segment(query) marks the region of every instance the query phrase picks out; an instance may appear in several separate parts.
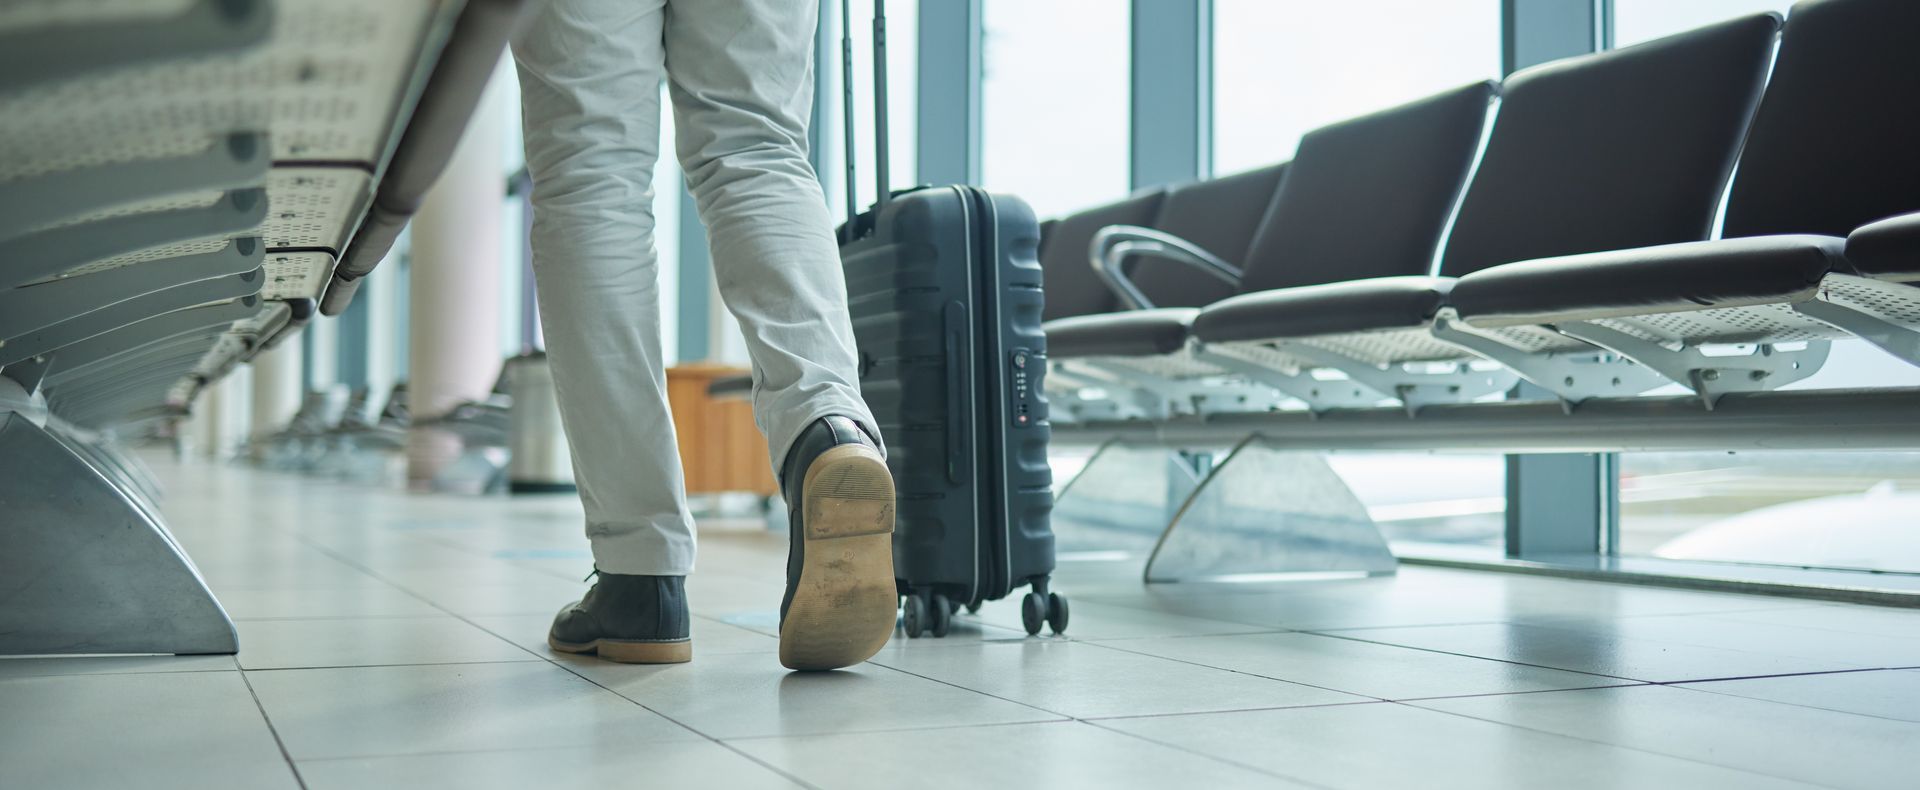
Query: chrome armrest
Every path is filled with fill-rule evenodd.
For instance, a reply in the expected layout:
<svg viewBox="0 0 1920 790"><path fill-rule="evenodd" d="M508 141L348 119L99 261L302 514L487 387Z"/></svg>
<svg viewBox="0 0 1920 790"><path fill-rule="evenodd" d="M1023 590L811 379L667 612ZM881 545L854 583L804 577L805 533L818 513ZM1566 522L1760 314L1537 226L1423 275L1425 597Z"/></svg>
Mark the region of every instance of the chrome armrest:
<svg viewBox="0 0 1920 790"><path fill-rule="evenodd" d="M1130 309L1149 309L1155 306L1132 281L1121 265L1129 256L1148 256L1192 266L1235 287L1241 284L1242 270L1185 239L1153 229L1128 225L1114 225L1102 228L1093 237L1089 247L1090 262L1096 273Z"/></svg>

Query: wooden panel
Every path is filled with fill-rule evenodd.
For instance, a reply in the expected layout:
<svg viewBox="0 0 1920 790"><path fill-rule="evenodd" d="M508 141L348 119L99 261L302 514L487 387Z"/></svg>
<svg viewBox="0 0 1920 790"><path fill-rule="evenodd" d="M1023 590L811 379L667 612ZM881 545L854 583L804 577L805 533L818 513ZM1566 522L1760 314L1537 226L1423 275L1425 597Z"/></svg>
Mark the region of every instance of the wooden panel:
<svg viewBox="0 0 1920 790"><path fill-rule="evenodd" d="M769 463L767 442L754 423L750 401L742 399L715 400L707 395L707 388L714 379L748 373L745 369L709 364L688 364L667 369L667 387L688 493L752 492L766 497L779 491Z"/></svg>

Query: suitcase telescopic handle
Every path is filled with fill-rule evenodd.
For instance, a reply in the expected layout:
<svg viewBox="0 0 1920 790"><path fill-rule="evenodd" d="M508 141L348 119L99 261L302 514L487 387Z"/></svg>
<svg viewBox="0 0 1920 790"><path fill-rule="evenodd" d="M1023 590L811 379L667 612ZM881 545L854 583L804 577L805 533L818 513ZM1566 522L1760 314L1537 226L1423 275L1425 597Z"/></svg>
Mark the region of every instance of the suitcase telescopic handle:
<svg viewBox="0 0 1920 790"><path fill-rule="evenodd" d="M885 0L874 0L875 13L872 22L875 96L876 150L876 212L890 200L890 140L888 118L888 83ZM847 199L848 227L852 227L858 213L855 156L854 66L851 30L851 0L841 0L843 125L845 184Z"/></svg>

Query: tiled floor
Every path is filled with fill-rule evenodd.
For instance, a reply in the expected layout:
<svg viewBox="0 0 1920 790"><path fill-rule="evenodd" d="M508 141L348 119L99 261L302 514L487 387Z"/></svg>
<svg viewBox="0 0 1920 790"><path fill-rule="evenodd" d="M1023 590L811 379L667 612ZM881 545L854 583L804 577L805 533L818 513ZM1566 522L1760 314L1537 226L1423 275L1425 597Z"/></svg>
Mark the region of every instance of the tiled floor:
<svg viewBox="0 0 1920 790"><path fill-rule="evenodd" d="M550 653L542 641L550 613L579 593L589 562L570 498L468 499L399 494L254 471L161 464L168 519L238 623L243 652L233 656L0 659L0 787L468 788L559 786L900 788L905 787L1891 787L1920 785L1920 612L1408 567L1395 579L1143 588L1124 563L1067 565L1056 582L1073 600L1072 639L1024 637L1013 602L993 604L942 640L898 638L869 663L837 674L786 674L775 659L784 538L757 531L707 530L691 592L697 660L681 667L629 667Z"/></svg>

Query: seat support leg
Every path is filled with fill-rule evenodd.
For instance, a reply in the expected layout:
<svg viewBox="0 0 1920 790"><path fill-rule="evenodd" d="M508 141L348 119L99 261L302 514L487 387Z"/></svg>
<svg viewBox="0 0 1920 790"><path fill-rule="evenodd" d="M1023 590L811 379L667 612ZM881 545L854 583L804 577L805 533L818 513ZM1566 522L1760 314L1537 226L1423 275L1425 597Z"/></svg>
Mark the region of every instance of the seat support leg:
<svg viewBox="0 0 1920 790"><path fill-rule="evenodd" d="M70 442L14 412L0 413L0 500L7 504L6 518L0 526L0 578L9 580L0 597L0 654L103 653L231 654L238 650L233 625L194 567L161 523L139 501L76 450Z"/></svg>
<svg viewBox="0 0 1920 790"><path fill-rule="evenodd" d="M1831 302L1815 299L1796 303L1791 306L1794 311L1847 332L1913 365L1920 366L1920 333L1876 315Z"/></svg>
<svg viewBox="0 0 1920 790"><path fill-rule="evenodd" d="M1196 359L1269 387L1307 404L1311 412L1317 413L1336 408L1365 408L1375 406L1389 398L1360 383L1351 380L1341 381L1325 381L1315 379L1305 371L1289 373L1218 351L1203 347L1194 352Z"/></svg>
<svg viewBox="0 0 1920 790"><path fill-rule="evenodd" d="M1385 398L1399 401L1410 416L1416 414L1421 407L1437 403L1459 403L1510 390L1518 380L1515 374L1507 370L1477 371L1462 363L1447 373L1423 374L1406 371L1397 366L1381 367L1323 348L1300 342L1286 342L1280 345L1286 353L1345 374L1353 381L1379 393Z"/></svg>
<svg viewBox="0 0 1920 790"><path fill-rule="evenodd" d="M1166 448L1110 442L1100 447L1082 470L1057 496L1052 514L1057 550L1063 555L1116 552L1132 557L1145 556L1167 528L1181 504L1192 494L1200 479L1192 463L1178 452Z"/></svg>
<svg viewBox="0 0 1920 790"><path fill-rule="evenodd" d="M1435 321L1431 333L1437 339L1507 367L1521 378L1554 394L1569 413L1575 405L1592 398L1631 396L1666 385L1669 380L1651 369L1597 348L1591 353L1536 353L1517 348L1490 337L1476 333L1443 316Z"/></svg>
<svg viewBox="0 0 1920 790"><path fill-rule="evenodd" d="M1692 345L1675 349L1598 324L1576 321L1553 325L1556 331L1614 352L1650 369L1696 393L1705 409L1712 410L1720 397L1730 392L1753 392L1771 390L1811 375L1824 365L1831 344L1824 341L1810 342L1805 350L1788 352L1765 344L1757 346L1754 353L1742 356L1708 356Z"/></svg>
<svg viewBox="0 0 1920 790"><path fill-rule="evenodd" d="M1319 453L1283 450L1257 435L1244 440L1206 478L1182 506L1150 555L1144 573L1147 583L1269 577L1305 574L1380 575L1396 573L1398 563L1365 507Z"/></svg>

